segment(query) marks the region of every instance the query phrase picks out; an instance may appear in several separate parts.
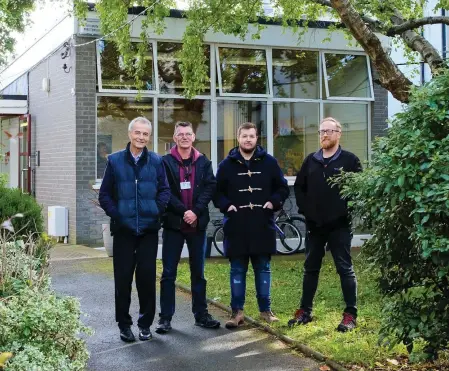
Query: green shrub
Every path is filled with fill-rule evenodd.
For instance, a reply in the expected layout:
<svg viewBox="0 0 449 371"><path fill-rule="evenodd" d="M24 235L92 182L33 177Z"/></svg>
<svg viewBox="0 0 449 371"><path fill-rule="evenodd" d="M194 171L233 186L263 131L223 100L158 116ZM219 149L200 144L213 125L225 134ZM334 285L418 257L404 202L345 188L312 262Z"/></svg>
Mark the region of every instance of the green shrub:
<svg viewBox="0 0 449 371"><path fill-rule="evenodd" d="M416 340L422 339L427 343L426 356L435 356L438 350L448 347L449 339L449 127L449 75L447 71L413 92L412 99L405 112L396 115L386 137L376 140L373 146L372 162L362 174L344 174L341 179L343 186L342 194L349 199L355 215L359 217L364 228L372 231L373 238L365 244L362 250L369 261L381 270L378 286L385 297L383 326L381 330L381 339L386 343L392 344L403 341L411 351Z"/></svg>
<svg viewBox="0 0 449 371"><path fill-rule="evenodd" d="M19 189L4 188L0 188L0 223L19 213L24 214L23 218L16 218L12 220L15 232L21 235L28 235L35 232L39 233L43 231L44 225L42 213L42 208L31 195L25 194Z"/></svg>
<svg viewBox="0 0 449 371"><path fill-rule="evenodd" d="M25 241L15 241L7 238L4 234L0 234L0 352L12 352L13 356L6 364L6 370L26 371L31 370L84 370L88 359L88 354L84 340L80 339L80 334L89 334L90 330L81 324L79 303L77 299L57 296L50 288L50 280L47 270L49 253L52 243L44 234L39 235L39 239L31 238Z"/></svg>
<svg viewBox="0 0 449 371"><path fill-rule="evenodd" d="M6 187L8 183L8 174L6 173L0 173L0 189ZM1 162L1 158L0 156L0 160Z"/></svg>

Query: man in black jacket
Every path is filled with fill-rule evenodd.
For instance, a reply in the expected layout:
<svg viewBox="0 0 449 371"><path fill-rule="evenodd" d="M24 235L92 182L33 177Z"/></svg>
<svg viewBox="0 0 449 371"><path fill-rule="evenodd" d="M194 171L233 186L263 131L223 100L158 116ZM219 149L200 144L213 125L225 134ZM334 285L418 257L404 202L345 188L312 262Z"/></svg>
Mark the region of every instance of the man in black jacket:
<svg viewBox="0 0 449 371"><path fill-rule="evenodd" d="M319 274L325 252L326 243L331 252L341 281L341 285L346 306L341 323L337 327L337 331L344 332L355 329L357 314L357 283L350 253L352 235L350 227L350 217L348 213L347 202L341 197L339 187L330 185L329 180L342 170L348 172L361 172L360 160L353 154L340 148L339 144L342 133L340 123L331 117L321 120L319 132L321 148L318 152L310 154L304 161L295 181L294 189L299 212L305 215L308 230L302 297L299 309L294 313L294 318L289 321L289 327L298 324L306 324L312 321L312 307L313 299L317 289Z"/></svg>
<svg viewBox="0 0 449 371"><path fill-rule="evenodd" d="M214 195L216 187L216 181L213 173L211 161L193 147L195 137L191 122L178 122L175 126L175 131L173 136L176 146L172 148L170 153L162 157L171 191L171 198L163 218L163 250L162 254L163 268L160 299L161 312L156 332L160 334L164 334L171 330L171 321L175 311L175 284L177 269L184 243L187 242L191 274L192 308L195 319L195 325L207 328L218 328L221 324L208 313L206 298L206 280L204 276L205 252L205 233L209 220L209 214L208 205Z"/></svg>
<svg viewBox="0 0 449 371"><path fill-rule="evenodd" d="M271 312L271 299L270 295L271 275L270 261L271 255L276 253L276 233L273 213L281 208L289 193L288 185L276 160L257 144L257 127L252 123L243 123L238 127L237 138L239 146L232 149L227 157L220 163L217 173L217 195L215 203L224 215L224 253L229 259L231 267L230 271L231 301L232 314L225 326L230 329L235 328L243 324L244 317L243 312L246 293L246 277L250 259L253 266L258 305L261 319L269 323L277 322L278 318Z"/></svg>

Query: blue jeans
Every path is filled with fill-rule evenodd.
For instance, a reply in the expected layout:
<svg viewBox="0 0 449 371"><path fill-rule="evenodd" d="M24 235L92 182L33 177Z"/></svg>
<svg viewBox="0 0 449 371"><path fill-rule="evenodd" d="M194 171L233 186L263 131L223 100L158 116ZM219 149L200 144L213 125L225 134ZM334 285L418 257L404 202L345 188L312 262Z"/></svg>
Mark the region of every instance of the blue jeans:
<svg viewBox="0 0 449 371"><path fill-rule="evenodd" d="M196 317L200 316L207 311L206 290L206 280L204 276L205 254L205 231L190 233L183 233L179 231L167 229L163 231L163 249L162 253L163 271L161 279L160 305L161 309L160 318L171 320L175 312L175 283L177 274L177 270L184 243L185 241L188 247L191 278L192 302L192 311Z"/></svg>
<svg viewBox="0 0 449 371"><path fill-rule="evenodd" d="M231 308L234 310L243 310L245 301L246 289L246 277L250 258L251 260L255 277L255 282L258 304L260 312L269 311L271 303L270 295L271 277L271 272L270 265L271 255L256 255L254 256L247 256L229 259L231 266L230 275L231 297Z"/></svg>

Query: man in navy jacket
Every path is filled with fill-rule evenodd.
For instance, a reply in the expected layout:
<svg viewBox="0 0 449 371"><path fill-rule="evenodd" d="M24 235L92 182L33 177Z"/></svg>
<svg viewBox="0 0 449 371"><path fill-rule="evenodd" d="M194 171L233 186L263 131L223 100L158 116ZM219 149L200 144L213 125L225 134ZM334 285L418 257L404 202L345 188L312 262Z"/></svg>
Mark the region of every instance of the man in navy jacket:
<svg viewBox="0 0 449 371"><path fill-rule="evenodd" d="M226 324L228 330L242 325L244 318L243 312L246 293L246 277L250 259L254 272L258 304L261 318L269 323L278 321L271 310L271 298L270 294L271 276L271 270L270 265L271 255L276 253L276 233L274 219L274 212L280 209L289 194L288 185L276 160L257 144L257 127L252 123L244 123L239 126L237 136L239 146L231 150L226 158L220 163L217 173L217 196L215 201L217 206L224 215L224 248L225 256L229 258L231 267L230 274L232 316Z"/></svg>
<svg viewBox="0 0 449 371"><path fill-rule="evenodd" d="M163 270L161 281L160 305L161 309L160 318L155 332L164 334L171 330L171 321L175 311L175 282L177 274L177 269L184 243L187 242L191 275L192 309L195 319L195 325L206 328L218 328L221 324L208 313L206 297L206 280L204 276L205 254L205 236L209 218L208 205L216 191L216 181L213 173L211 161L193 147L195 136L191 122L178 122L175 126L173 138L176 144L167 155L163 156L163 160L171 190L171 198L163 218L163 250L162 254Z"/></svg>
<svg viewBox="0 0 449 371"><path fill-rule="evenodd" d="M124 150L109 155L105 172L99 194L99 201L102 208L111 219L111 232L114 236L113 249L113 256L115 292L116 320L119 326L121 339L126 342L132 342L136 340L131 329L132 319L129 313L133 276L135 272L140 308L138 322L140 340L149 340L152 336L150 329L155 315L156 285L156 261L158 246L158 231L161 227L160 218L170 200L170 193L162 160L158 155L147 150L146 146L150 139L152 127L150 121L143 117L138 117L130 122L128 132L130 142Z"/></svg>
<svg viewBox="0 0 449 371"><path fill-rule="evenodd" d="M343 150L339 145L342 127L336 119L329 117L321 120L319 132L321 148L318 152L308 155L304 161L295 181L294 189L299 212L305 215L308 231L306 246L306 258L304 266L304 275L302 297L299 308L289 322L289 327L298 324L306 324L312 320L312 303L317 288L319 275L326 244L331 252L340 278L344 298L346 305L341 323L337 327L337 331L344 332L351 330L356 326L357 310L357 283L350 253L352 235L350 225L350 217L347 206L347 201L341 197L339 187L330 185L329 180L342 170L346 172L361 172L360 160L353 153Z"/></svg>

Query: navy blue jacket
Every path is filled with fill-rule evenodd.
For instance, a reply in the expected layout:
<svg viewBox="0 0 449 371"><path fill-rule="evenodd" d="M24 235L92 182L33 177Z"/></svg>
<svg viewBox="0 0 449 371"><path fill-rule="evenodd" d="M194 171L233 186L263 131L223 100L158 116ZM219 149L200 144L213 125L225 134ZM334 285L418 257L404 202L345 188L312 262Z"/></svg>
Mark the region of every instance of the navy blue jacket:
<svg viewBox="0 0 449 371"><path fill-rule="evenodd" d="M322 149L314 153L309 154L304 161L295 181L294 188L299 214L304 214L309 228L326 226L330 227L349 226L350 220L347 205L347 201L341 197L339 187L329 185L329 179L338 174L342 170L346 172L358 172L362 170L360 160L353 153L343 150L339 148L326 167L324 162Z"/></svg>
<svg viewBox="0 0 449 371"><path fill-rule="evenodd" d="M194 163L195 169L195 177L193 195L193 205L192 210L198 218L198 230L202 231L207 229L207 226L210 220L208 205L215 193L216 189L216 182L212 167L211 161L205 156L201 154ZM168 180L171 190L171 197L165 213L163 216L163 227L170 229L180 230L184 214L187 210L181 200L180 177L180 164L172 154L168 154L163 157L163 162L165 166Z"/></svg>
<svg viewBox="0 0 449 371"><path fill-rule="evenodd" d="M99 201L102 208L111 219L111 232L114 233L123 228L137 235L142 235L150 231L157 231L161 228L160 217L165 210L170 198L170 191L161 157L145 148L139 160L136 164L129 148L129 142L126 149L112 154L108 156L108 161L99 194Z"/></svg>
<svg viewBox="0 0 449 371"><path fill-rule="evenodd" d="M224 215L224 232L225 236L224 249L226 257L233 257L272 254L276 253L276 234L274 222L274 211L279 210L289 194L288 184L275 158L270 155L258 145L252 158L247 163L243 158L237 147L231 150L227 158L220 163L217 173L217 195L215 201L216 205ZM268 200L273 204L274 210L262 207ZM230 205L234 205L238 212L227 212Z"/></svg>

